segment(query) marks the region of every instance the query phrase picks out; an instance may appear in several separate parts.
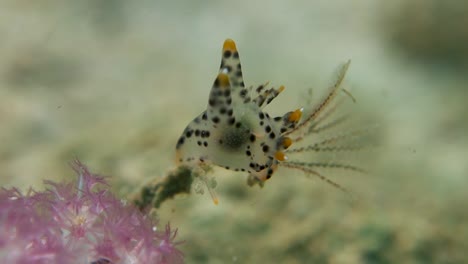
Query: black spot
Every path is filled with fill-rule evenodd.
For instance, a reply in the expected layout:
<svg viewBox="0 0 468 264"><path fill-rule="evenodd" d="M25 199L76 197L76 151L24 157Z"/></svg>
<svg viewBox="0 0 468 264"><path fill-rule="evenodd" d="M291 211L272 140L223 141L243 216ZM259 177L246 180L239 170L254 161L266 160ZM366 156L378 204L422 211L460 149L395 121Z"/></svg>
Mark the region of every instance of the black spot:
<svg viewBox="0 0 468 264"><path fill-rule="evenodd" d="M184 144L185 140L186 139L182 136L183 137L180 137L177 143L177 147L178 147Z"/></svg>
<svg viewBox="0 0 468 264"><path fill-rule="evenodd" d="M225 114L227 111L225 107L221 107L219 111L221 115L222 114Z"/></svg>
<svg viewBox="0 0 468 264"><path fill-rule="evenodd" d="M200 130L196 129L198 130L195 130L195 136L198 136L196 137L200 136Z"/></svg>
<svg viewBox="0 0 468 264"><path fill-rule="evenodd" d="M264 124L264 121L260 121L259 124L261 126L265 125Z"/></svg>
<svg viewBox="0 0 468 264"><path fill-rule="evenodd" d="M267 133L271 132L271 127L270 126L267 126L266 125L265 130Z"/></svg>
<svg viewBox="0 0 468 264"><path fill-rule="evenodd" d="M247 156L251 156L251 151L247 150L246 153Z"/></svg>
<svg viewBox="0 0 468 264"><path fill-rule="evenodd" d="M217 88L221 85L220 84L219 78L216 78L216 79L213 86L215 87L213 88Z"/></svg>
<svg viewBox="0 0 468 264"><path fill-rule="evenodd" d="M234 171L239 171L239 169L237 168L235 168Z"/></svg>
<svg viewBox="0 0 468 264"><path fill-rule="evenodd" d="M200 121L199 117L198 117L194 119L194 122L198 124L200 123Z"/></svg>
<svg viewBox="0 0 468 264"><path fill-rule="evenodd" d="M220 120L219 117L215 116L212 118L212 121L215 123L219 123Z"/></svg>
<svg viewBox="0 0 468 264"><path fill-rule="evenodd" d="M275 121L277 122L282 120L282 117L278 116L280 117L275 117L274 120Z"/></svg>
<svg viewBox="0 0 468 264"><path fill-rule="evenodd" d="M229 170L231 168L229 166L225 166L225 169Z"/></svg>
<svg viewBox="0 0 468 264"><path fill-rule="evenodd" d="M243 81L240 83L241 88L242 87L245 87L245 85Z"/></svg>
<svg viewBox="0 0 468 264"><path fill-rule="evenodd" d="M229 97L226 101L226 104L230 105L232 103L232 99L230 98Z"/></svg>
<svg viewBox="0 0 468 264"><path fill-rule="evenodd" d="M255 168L255 164L254 163L250 163L249 165L251 168Z"/></svg>
<svg viewBox="0 0 468 264"><path fill-rule="evenodd" d="M248 89L242 89L240 92L240 96L243 98L246 96L248 91L246 90Z"/></svg>
<svg viewBox="0 0 468 264"><path fill-rule="evenodd" d="M233 125L235 123L235 119L236 118L233 117L229 118L228 123L228 124Z"/></svg>
<svg viewBox="0 0 468 264"><path fill-rule="evenodd" d="M204 120L207 120L207 115L205 111L202 116L203 121Z"/></svg>
<svg viewBox="0 0 468 264"><path fill-rule="evenodd" d="M233 115L233 109L229 109L227 113L230 117L231 116Z"/></svg>
<svg viewBox="0 0 468 264"><path fill-rule="evenodd" d="M262 165L258 168L261 170L265 169L265 167L266 166Z"/></svg>
<svg viewBox="0 0 468 264"><path fill-rule="evenodd" d="M203 144L206 148L208 145L207 141L206 140L204 143L203 141Z"/></svg>
<svg viewBox="0 0 468 264"><path fill-rule="evenodd" d="M237 122L235 126L237 127L235 128L240 128L241 127L241 123L239 122Z"/></svg>
<svg viewBox="0 0 468 264"><path fill-rule="evenodd" d="M186 133L186 137L189 138L190 138L193 132L193 130L188 130Z"/></svg>
<svg viewBox="0 0 468 264"><path fill-rule="evenodd" d="M236 76L238 77L242 77L242 70L241 72L240 70L236 72Z"/></svg>
<svg viewBox="0 0 468 264"><path fill-rule="evenodd" d="M230 96L230 92L231 93L229 89L228 89L224 91L224 96L226 97Z"/></svg>
<svg viewBox="0 0 468 264"><path fill-rule="evenodd" d="M218 140L218 143L222 145L223 144L223 140L219 139L221 140Z"/></svg>
<svg viewBox="0 0 468 264"><path fill-rule="evenodd" d="M263 112L261 112L259 113L259 117L262 121L263 120L265 116Z"/></svg>
<svg viewBox="0 0 468 264"><path fill-rule="evenodd" d="M215 100L212 98L210 98L209 100L209 104L212 108L213 107L216 105L216 100Z"/></svg>
<svg viewBox="0 0 468 264"><path fill-rule="evenodd" d="M252 98L248 97L244 100L244 104L246 104L250 102L252 100L250 99Z"/></svg>
<svg viewBox="0 0 468 264"><path fill-rule="evenodd" d="M257 137L253 134L250 135L250 140L251 142L255 142L256 138Z"/></svg>
<svg viewBox="0 0 468 264"><path fill-rule="evenodd" d="M231 57L232 53L230 50L226 50L223 55L225 59L227 59Z"/></svg>
<svg viewBox="0 0 468 264"><path fill-rule="evenodd" d="M273 171L270 167L267 172L267 177L265 178L270 179L273 173Z"/></svg>
<svg viewBox="0 0 468 264"><path fill-rule="evenodd" d="M202 142L201 141L197 141L197 143L200 147L202 144Z"/></svg>
<svg viewBox="0 0 468 264"><path fill-rule="evenodd" d="M239 53L236 51L235 53L234 51L233 57L236 59L240 58L239 57Z"/></svg>
<svg viewBox="0 0 468 264"><path fill-rule="evenodd" d="M240 70L241 70L241 64L239 62L237 65L237 69Z"/></svg>
<svg viewBox="0 0 468 264"><path fill-rule="evenodd" d="M265 114L268 119L270 119L270 117L268 113Z"/></svg>
<svg viewBox="0 0 468 264"><path fill-rule="evenodd" d="M260 85L256 90L257 93L259 93L263 90L264 86L262 85Z"/></svg>
<svg viewBox="0 0 468 264"><path fill-rule="evenodd" d="M268 145L264 145L262 148L263 152L268 152L269 148L269 146Z"/></svg>
<svg viewBox="0 0 468 264"><path fill-rule="evenodd" d="M288 129L284 127L283 126L280 130L281 133L285 133L287 130Z"/></svg>
<svg viewBox="0 0 468 264"><path fill-rule="evenodd" d="M242 170L240 171L245 172L245 169L243 168L240 169Z"/></svg>
<svg viewBox="0 0 468 264"><path fill-rule="evenodd" d="M276 135L275 134L274 132L271 132L269 135L270 138L273 139L274 139Z"/></svg>

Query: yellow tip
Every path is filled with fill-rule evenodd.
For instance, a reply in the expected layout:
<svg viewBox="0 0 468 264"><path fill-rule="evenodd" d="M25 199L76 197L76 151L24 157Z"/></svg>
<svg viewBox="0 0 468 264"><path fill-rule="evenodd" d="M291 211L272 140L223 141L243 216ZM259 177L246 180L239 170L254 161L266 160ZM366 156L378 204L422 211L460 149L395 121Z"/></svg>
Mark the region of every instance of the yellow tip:
<svg viewBox="0 0 468 264"><path fill-rule="evenodd" d="M228 75L224 73L219 73L217 77L220 86L223 87L229 86L230 84Z"/></svg>
<svg viewBox="0 0 468 264"><path fill-rule="evenodd" d="M277 151L275 154L275 159L280 160L278 161L283 161L287 159L287 158L283 152L281 151Z"/></svg>
<svg viewBox="0 0 468 264"><path fill-rule="evenodd" d="M283 146L285 149L289 148L292 144L292 142L291 138L287 137L286 136L283 140Z"/></svg>
<svg viewBox="0 0 468 264"><path fill-rule="evenodd" d="M283 85L278 88L278 92L281 93L285 88Z"/></svg>
<svg viewBox="0 0 468 264"><path fill-rule="evenodd" d="M224 51L228 50L233 52L237 50L235 42L231 39L226 39L223 46L223 51Z"/></svg>
<svg viewBox="0 0 468 264"><path fill-rule="evenodd" d="M211 197L214 204L218 206L219 200L215 191L210 185L210 183L209 185L206 178L202 181L204 181Z"/></svg>
<svg viewBox="0 0 468 264"><path fill-rule="evenodd" d="M295 122L299 121L302 115L302 113L303 109L301 108L302 109L298 109L291 113L288 118L290 122Z"/></svg>

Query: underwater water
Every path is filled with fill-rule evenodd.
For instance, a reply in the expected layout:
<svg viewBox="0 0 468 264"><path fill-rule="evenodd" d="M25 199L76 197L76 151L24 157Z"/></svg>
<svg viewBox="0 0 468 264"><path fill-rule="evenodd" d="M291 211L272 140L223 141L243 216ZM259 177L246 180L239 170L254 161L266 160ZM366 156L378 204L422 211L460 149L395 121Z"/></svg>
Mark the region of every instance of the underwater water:
<svg viewBox="0 0 468 264"><path fill-rule="evenodd" d="M42 189L44 179L57 181L74 177L69 162L77 158L93 171L108 176L115 192L129 198L147 183L164 176L175 167L176 143L186 125L206 108L211 87L218 73L222 46L226 37L235 40L241 57L244 80L247 86L266 83L287 88L265 110L273 116L314 104L326 93L338 65L352 59L343 87L352 95L342 110L352 120L339 132L373 128L368 142L364 139L358 143L371 146L362 150L333 153L300 153L294 157L311 162L340 160L364 168L366 173L335 169L320 170L323 175L349 190L353 197L314 176L307 177L300 171L281 168L262 187L246 185L247 174L214 167L209 176L215 179L219 204L214 206L208 193L180 195L163 203L156 211L161 226L168 222L178 230L178 239L186 241L179 247L188 263L464 263L468 261L468 212L464 206L467 199L468 167L467 105L468 37L465 27L468 15L468 4L462 2L424 1L396 1L390 4L383 1L299 1L294 3L235 1L224 3L214 1L161 3L157 1L35 1L1 0L0 9L0 182L3 187Z"/></svg>

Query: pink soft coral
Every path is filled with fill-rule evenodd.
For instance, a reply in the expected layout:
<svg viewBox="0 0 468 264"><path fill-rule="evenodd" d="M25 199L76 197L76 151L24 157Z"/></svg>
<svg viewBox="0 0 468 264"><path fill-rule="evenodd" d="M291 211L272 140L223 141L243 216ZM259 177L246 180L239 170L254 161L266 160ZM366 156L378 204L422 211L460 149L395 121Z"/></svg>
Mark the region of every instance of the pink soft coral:
<svg viewBox="0 0 468 264"><path fill-rule="evenodd" d="M154 223L147 215L143 214L134 207L126 204L112 195L104 178L91 173L84 165L77 161L72 165L78 176L78 180L72 183L57 183L46 181L48 188L45 192L37 192L31 189L25 195L15 189L0 189L0 258L3 263L183 263L183 254L175 247L179 244L174 241L176 231L172 232L168 224L164 231L157 230Z"/></svg>

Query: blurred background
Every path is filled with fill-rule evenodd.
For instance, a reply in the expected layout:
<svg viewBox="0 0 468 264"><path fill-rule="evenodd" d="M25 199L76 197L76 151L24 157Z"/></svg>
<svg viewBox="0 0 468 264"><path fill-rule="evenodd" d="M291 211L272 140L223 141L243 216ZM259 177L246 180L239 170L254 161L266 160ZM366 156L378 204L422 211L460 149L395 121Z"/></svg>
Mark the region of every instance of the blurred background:
<svg viewBox="0 0 468 264"><path fill-rule="evenodd" d="M285 84L287 90L266 109L275 115L300 107L312 87L312 98L324 92L338 64L348 59L353 60L345 83L356 99L352 115L362 122L379 125L377 147L361 156L360 164L370 170L369 174L326 173L331 178L359 195L358 201L353 203L347 195L321 181L305 177L299 172L284 170L277 172L263 189L248 187L245 183L246 174L214 169L220 205L214 206L207 195L191 195L166 202L158 213L162 226L168 221L179 230L179 239L186 241L182 247L188 263L466 263L468 243L468 212L466 208L468 176L467 100L468 96L468 1L423 0L399 1L348 0L325 1L230 1L139 1L109 0L57 1L0 0L0 183L6 187L17 186L24 190L31 186L40 190L43 179L60 180L74 177L68 163L77 157L95 172L110 176L117 191L126 196L153 179L164 176L174 165L175 143L188 122L205 108L210 87L217 73L223 40L230 37L238 43L245 81L250 86L270 81L275 85Z"/></svg>

